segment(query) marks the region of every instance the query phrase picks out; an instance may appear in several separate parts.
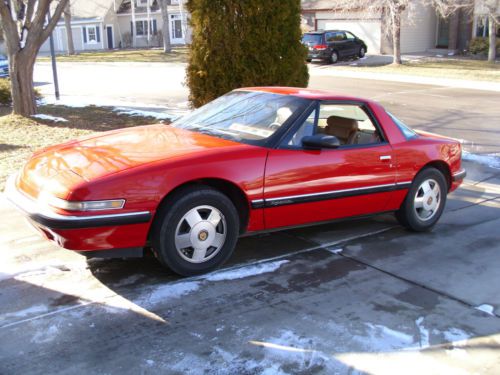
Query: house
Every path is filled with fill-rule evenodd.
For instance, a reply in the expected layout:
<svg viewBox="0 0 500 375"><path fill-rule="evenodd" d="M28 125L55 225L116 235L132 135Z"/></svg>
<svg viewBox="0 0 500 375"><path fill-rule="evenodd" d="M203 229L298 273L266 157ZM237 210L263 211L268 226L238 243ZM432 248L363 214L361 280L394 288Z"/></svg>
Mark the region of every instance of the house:
<svg viewBox="0 0 500 375"><path fill-rule="evenodd" d="M161 12L158 0L71 0L71 25L73 37L73 42L76 52L134 47L159 47L163 45L162 33L163 23ZM168 0L170 42L174 45L184 45L190 42L191 33L188 24L188 15L185 9L185 0ZM64 19L62 16L53 32L54 45L56 52L67 52L67 37ZM49 39L42 46L40 51L45 53L50 51Z"/></svg>
<svg viewBox="0 0 500 375"><path fill-rule="evenodd" d="M465 49L472 36L473 23L470 14L465 11L458 11L447 19L440 18L433 8L420 1L416 1L411 12L405 11L401 24L401 53L408 53L422 52L438 48L442 48L455 51ZM369 52L373 53L392 54L392 38L386 30L385 14L381 11L372 15L362 11L346 13L332 8L332 1L326 0L302 0L302 17L304 26L313 30L328 29L342 29L349 30L366 42Z"/></svg>

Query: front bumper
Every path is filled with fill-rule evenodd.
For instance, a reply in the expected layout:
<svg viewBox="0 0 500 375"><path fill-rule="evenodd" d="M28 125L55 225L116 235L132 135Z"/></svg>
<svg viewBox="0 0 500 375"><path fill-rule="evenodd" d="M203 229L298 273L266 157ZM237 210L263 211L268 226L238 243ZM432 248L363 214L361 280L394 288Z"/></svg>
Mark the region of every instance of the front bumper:
<svg viewBox="0 0 500 375"><path fill-rule="evenodd" d="M452 176L453 182L460 182L464 180L467 174L466 170L464 169L460 169L459 171L455 172Z"/></svg>
<svg viewBox="0 0 500 375"><path fill-rule="evenodd" d="M105 250L119 248L139 247L144 246L152 217L152 213L147 211L84 216L63 215L41 206L36 201L19 191L16 186L16 175L9 178L6 185L5 192L7 199L27 217L32 225L47 238L55 242L61 247L72 250L87 251Z"/></svg>

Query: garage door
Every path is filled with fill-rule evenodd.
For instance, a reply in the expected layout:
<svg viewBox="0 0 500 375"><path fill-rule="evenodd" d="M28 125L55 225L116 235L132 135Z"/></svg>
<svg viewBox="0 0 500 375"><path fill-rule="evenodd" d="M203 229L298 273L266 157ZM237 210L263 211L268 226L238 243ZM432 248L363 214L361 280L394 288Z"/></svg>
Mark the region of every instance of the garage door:
<svg viewBox="0 0 500 375"><path fill-rule="evenodd" d="M326 30L330 29L346 30L351 32L366 43L369 53L380 53L381 47L381 22L378 20L361 20L317 20L317 26L318 30L321 29Z"/></svg>

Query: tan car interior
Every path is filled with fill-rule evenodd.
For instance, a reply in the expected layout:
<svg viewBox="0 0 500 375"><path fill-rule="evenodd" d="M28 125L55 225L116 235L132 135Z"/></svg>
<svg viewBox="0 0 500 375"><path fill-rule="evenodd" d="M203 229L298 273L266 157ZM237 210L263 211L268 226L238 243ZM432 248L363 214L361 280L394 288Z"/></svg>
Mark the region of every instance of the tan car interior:
<svg viewBox="0 0 500 375"><path fill-rule="evenodd" d="M326 120L326 126L321 124L321 119L319 125L319 129L323 128L323 133L337 137L342 145L359 144L367 144L380 142L380 138L376 129L370 132L365 130L360 130L358 124L357 120L350 118L342 117L333 115L328 117Z"/></svg>

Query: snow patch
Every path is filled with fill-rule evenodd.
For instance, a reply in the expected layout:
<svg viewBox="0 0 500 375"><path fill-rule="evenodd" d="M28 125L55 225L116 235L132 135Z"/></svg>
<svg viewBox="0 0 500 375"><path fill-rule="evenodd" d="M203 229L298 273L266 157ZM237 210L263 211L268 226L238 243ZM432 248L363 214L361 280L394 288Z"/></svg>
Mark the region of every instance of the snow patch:
<svg viewBox="0 0 500 375"><path fill-rule="evenodd" d="M465 151L463 151L462 154L462 159L465 160L475 162L492 168L499 169L500 169L500 156L495 154L476 154Z"/></svg>
<svg viewBox="0 0 500 375"><path fill-rule="evenodd" d="M450 330L443 332L443 335L446 340L452 343L462 342L468 340L470 337L467 333L462 330L455 328L451 328Z"/></svg>
<svg viewBox="0 0 500 375"><path fill-rule="evenodd" d="M482 311L492 316L494 316L494 307L488 304L481 304L483 305L476 306L475 309Z"/></svg>
<svg viewBox="0 0 500 375"><path fill-rule="evenodd" d="M51 121L56 122L67 122L68 120L64 118L60 117L50 116L52 115L40 114L32 115L33 119L34 118Z"/></svg>
<svg viewBox="0 0 500 375"><path fill-rule="evenodd" d="M424 319L423 317L419 317L415 322L419 330L420 338L420 347L422 348L426 348L430 346L429 337L429 330L424 327L423 323Z"/></svg>
<svg viewBox="0 0 500 375"><path fill-rule="evenodd" d="M188 281L186 282L182 282L171 284L164 285L156 288L153 291L149 292L147 296L141 297L137 303L139 306L143 303L149 303L153 304L181 297L198 290L200 286L200 282L194 281Z"/></svg>
<svg viewBox="0 0 500 375"><path fill-rule="evenodd" d="M155 118L159 120L171 120L177 118L178 116L167 113L151 111L142 110L126 108L122 107L117 107L112 110L120 114L134 116L151 117Z"/></svg>
<svg viewBox="0 0 500 375"><path fill-rule="evenodd" d="M269 262L265 263L261 263L249 266L244 266L239 268L219 271L208 275L204 278L209 281L219 281L240 279L253 276L260 275L260 274L273 272L280 268L284 264L289 263L289 260L281 260L279 261Z"/></svg>
<svg viewBox="0 0 500 375"><path fill-rule="evenodd" d="M2 318L3 317L6 321L8 317L9 318L13 317L18 318L23 318L32 315L45 313L48 311L48 307L45 305L36 305L25 309L10 313L3 314Z"/></svg>
<svg viewBox="0 0 500 375"><path fill-rule="evenodd" d="M328 251L334 254L338 254L342 253L343 249L341 248L338 248L334 249L328 249Z"/></svg>
<svg viewBox="0 0 500 375"><path fill-rule="evenodd" d="M57 326L53 325L46 329L36 332L31 341L31 342L38 343L43 343L51 341L56 337L59 332L59 330Z"/></svg>
<svg viewBox="0 0 500 375"><path fill-rule="evenodd" d="M59 330L57 326L53 325L48 328L49 329L44 329L36 332L35 334L31 340L32 343L38 343L36 344L45 343L52 341L56 338L59 333Z"/></svg>
<svg viewBox="0 0 500 375"><path fill-rule="evenodd" d="M414 344L414 340L413 336L400 331L389 328L383 325L379 325L370 323L364 323L369 329L366 337L365 335L359 336L355 336L355 339L364 345L368 350L387 351L403 348L408 346Z"/></svg>

